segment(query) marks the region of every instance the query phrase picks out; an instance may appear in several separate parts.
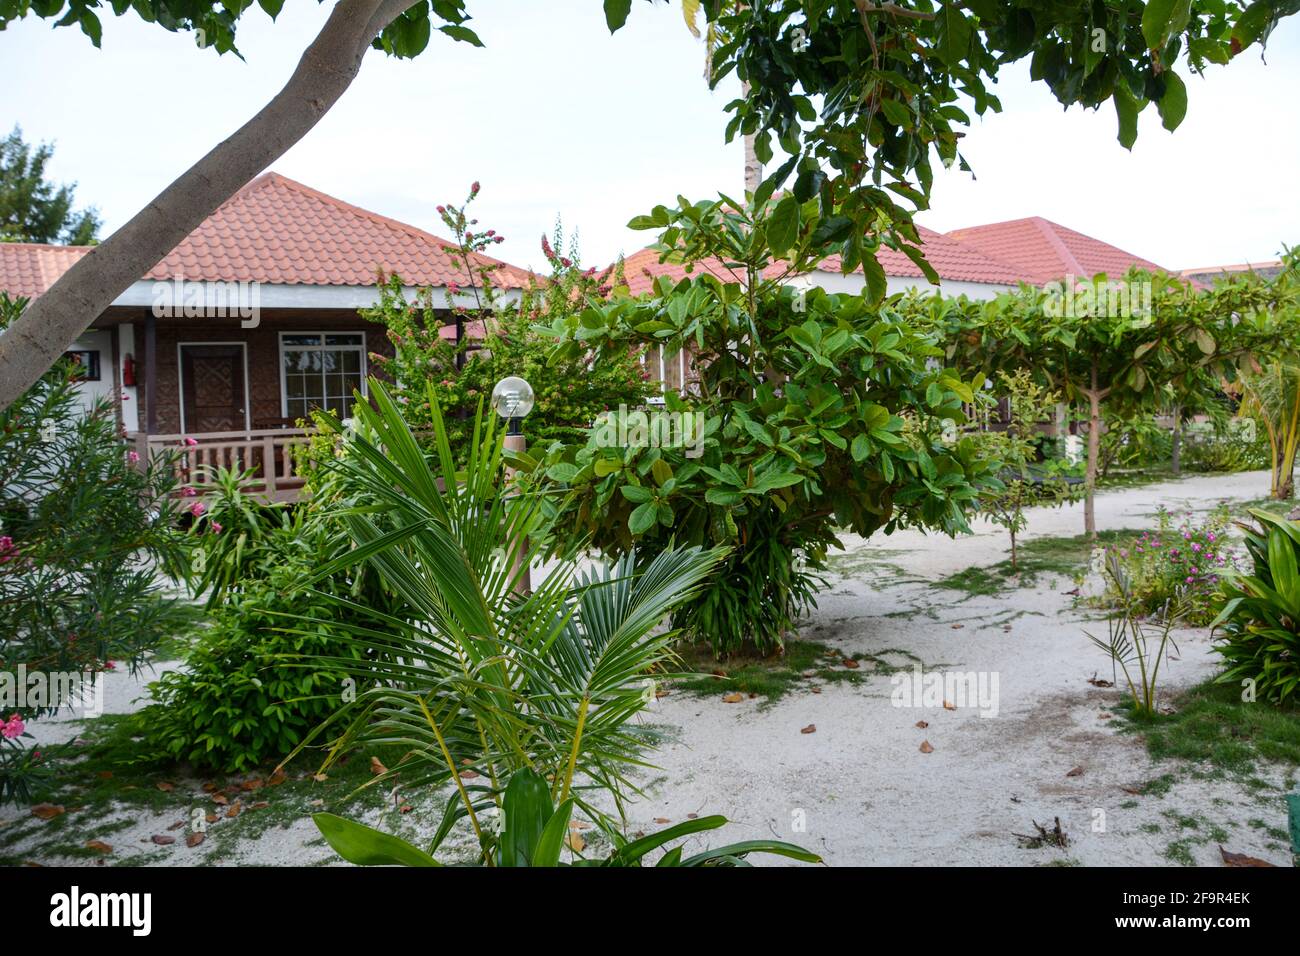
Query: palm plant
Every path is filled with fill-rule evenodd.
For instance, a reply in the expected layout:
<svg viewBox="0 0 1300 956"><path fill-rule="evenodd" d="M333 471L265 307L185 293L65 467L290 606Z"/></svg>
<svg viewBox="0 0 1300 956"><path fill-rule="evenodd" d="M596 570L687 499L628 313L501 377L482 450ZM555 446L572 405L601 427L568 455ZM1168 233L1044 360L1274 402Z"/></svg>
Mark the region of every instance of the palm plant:
<svg viewBox="0 0 1300 956"><path fill-rule="evenodd" d="M1244 394L1240 414L1256 416L1265 426L1271 455L1271 482L1270 497L1281 500L1292 498L1294 490L1293 477L1297 454L1300 449L1300 365L1290 362L1276 362L1256 373L1243 376Z"/></svg>
<svg viewBox="0 0 1300 956"><path fill-rule="evenodd" d="M363 561L379 574L400 608L385 614L334 595L327 597L365 616L365 623L347 625L345 638L364 651L363 660L330 658L329 665L353 669L357 685L334 715L303 742L331 737L323 769L360 744L397 744L407 749L401 762L370 782L376 784L400 772L404 783L455 784L435 847L456 821L467 817L481 841L487 841L479 814L500 803L507 781L523 770L542 775L557 803L570 800L602 823L610 819L587 799L594 790L612 794L621 815L632 766L643 765L644 737L630 722L653 697L646 679L672 666L675 631L658 627L673 610L692 597L726 550L670 547L638 570L633 553L614 564L581 569L574 553L562 554L532 593L518 593L529 535L540 532L541 511L538 497L514 495L502 487L502 445L492 418L477 415L463 469L457 469L437 397L430 388L434 454L427 457L384 385L370 381L370 403L358 403L349 429L336 424L342 451L326 465L337 476L335 513L353 546L318 571L318 580Z"/></svg>
<svg viewBox="0 0 1300 956"><path fill-rule="evenodd" d="M1119 610L1108 619L1108 636L1104 639L1085 632L1090 641L1109 656L1112 661L1124 674L1137 716L1152 718L1155 714L1158 701L1157 688L1160 668L1169 658L1170 648L1177 654L1178 648L1171 632L1183 618L1182 601L1167 600L1153 620L1143 621L1140 617L1131 581L1118 556L1112 553L1106 556L1105 570L1119 597Z"/></svg>

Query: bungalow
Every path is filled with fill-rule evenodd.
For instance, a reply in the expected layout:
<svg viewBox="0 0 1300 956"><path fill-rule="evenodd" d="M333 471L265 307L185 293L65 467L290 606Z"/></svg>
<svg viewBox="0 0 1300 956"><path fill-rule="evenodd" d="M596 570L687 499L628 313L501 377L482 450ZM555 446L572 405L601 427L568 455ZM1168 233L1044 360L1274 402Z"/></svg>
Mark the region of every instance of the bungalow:
<svg viewBox="0 0 1300 956"><path fill-rule="evenodd" d="M101 315L89 319L87 330L71 350L85 369L81 387L88 403L106 397L114 400L122 429L144 453L190 440L185 465L190 481L202 481L202 466L257 468L269 497L292 498L301 484L283 447L303 438L295 425L314 406L346 413L355 388L364 393L370 353L392 354L383 326L363 319L358 311L375 305L378 273L399 274L411 295L422 286L444 294L452 283L466 284L465 266L445 251L450 242L410 225L358 208L273 172L251 182L222 206ZM0 289L16 296L38 297L90 248L0 243ZM512 296L529 281L525 270L480 255L479 262L497 265L496 282ZM457 293L452 302L472 304L466 293Z"/></svg>

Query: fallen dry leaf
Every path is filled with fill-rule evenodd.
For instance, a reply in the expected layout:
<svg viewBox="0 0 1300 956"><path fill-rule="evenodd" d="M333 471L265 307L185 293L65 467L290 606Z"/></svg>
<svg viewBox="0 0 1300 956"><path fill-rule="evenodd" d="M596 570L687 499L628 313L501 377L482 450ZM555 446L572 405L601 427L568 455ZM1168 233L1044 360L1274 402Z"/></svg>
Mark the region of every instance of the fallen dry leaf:
<svg viewBox="0 0 1300 956"><path fill-rule="evenodd" d="M156 844L161 846L165 846L174 844L176 838L172 836L160 834L151 836L151 841Z"/></svg>
<svg viewBox="0 0 1300 956"><path fill-rule="evenodd" d="M410 813L414 809L412 805L408 804L403 804L399 809L399 813L404 814Z"/></svg>
<svg viewBox="0 0 1300 956"><path fill-rule="evenodd" d="M805 735L815 733L817 728L815 724L809 724L801 729L800 733Z"/></svg>
<svg viewBox="0 0 1300 956"><path fill-rule="evenodd" d="M1220 853L1225 865L1229 867L1274 867L1275 864L1247 855L1228 852L1220 845Z"/></svg>
<svg viewBox="0 0 1300 956"><path fill-rule="evenodd" d="M258 801L254 803L249 807L250 811L254 810L258 810L266 808L270 805L268 801Z"/></svg>
<svg viewBox="0 0 1300 956"><path fill-rule="evenodd" d="M955 711L957 708L955 704L948 701L944 699L943 704L944 709L951 711Z"/></svg>
<svg viewBox="0 0 1300 956"><path fill-rule="evenodd" d="M108 770L98 772L97 776L101 779L107 780L113 778L113 772Z"/></svg>
<svg viewBox="0 0 1300 956"><path fill-rule="evenodd" d="M1080 766L1076 766L1066 773L1066 777L1076 777L1084 775L1084 768Z"/></svg>
<svg viewBox="0 0 1300 956"><path fill-rule="evenodd" d="M205 817L207 823L209 824L218 822L220 818L221 819L219 815L214 813L208 813Z"/></svg>
<svg viewBox="0 0 1300 956"><path fill-rule="evenodd" d="M230 806L225 815L229 819L237 818L240 814L242 808L240 803L237 801L236 803Z"/></svg>
<svg viewBox="0 0 1300 956"><path fill-rule="evenodd" d="M919 747L920 752L928 754L935 750L928 740L924 740Z"/></svg>
<svg viewBox="0 0 1300 956"><path fill-rule="evenodd" d="M688 819L698 819L698 814L694 813L688 813L687 816Z"/></svg>
<svg viewBox="0 0 1300 956"><path fill-rule="evenodd" d="M955 623L951 625L951 629L963 629L965 625L960 623Z"/></svg>
<svg viewBox="0 0 1300 956"><path fill-rule="evenodd" d="M268 785L273 786L278 786L285 782L288 777L282 769L276 769L267 780Z"/></svg>
<svg viewBox="0 0 1300 956"><path fill-rule="evenodd" d="M169 782L161 781L155 784L157 789L163 792L171 792L175 790L175 785Z"/></svg>
<svg viewBox="0 0 1300 956"><path fill-rule="evenodd" d="M672 821L668 818L655 818L654 822L658 824L667 824Z"/></svg>
<svg viewBox="0 0 1300 956"><path fill-rule="evenodd" d="M1090 685L1101 688L1110 688L1114 686L1114 682L1098 678L1095 671L1093 677L1089 678L1087 681Z"/></svg>
<svg viewBox="0 0 1300 956"><path fill-rule="evenodd" d="M204 842L206 834L202 832L192 832L186 836L186 844L188 848L193 848Z"/></svg>
<svg viewBox="0 0 1300 956"><path fill-rule="evenodd" d="M240 790L247 792L252 792L261 788L265 783L259 778L250 778L249 780L243 781L240 785Z"/></svg>
<svg viewBox="0 0 1300 956"><path fill-rule="evenodd" d="M817 672L815 669L810 669L802 672L801 675L804 678L811 678L816 676Z"/></svg>
<svg viewBox="0 0 1300 956"><path fill-rule="evenodd" d="M475 779L480 776L477 772L471 769L466 769L461 771L459 775L461 779Z"/></svg>
<svg viewBox="0 0 1300 956"><path fill-rule="evenodd" d="M112 846L100 840L91 840L86 843L86 847L102 854L111 854L113 850Z"/></svg>
<svg viewBox="0 0 1300 956"><path fill-rule="evenodd" d="M218 789L216 784L212 782L203 782L201 789L205 792L210 793L214 792Z"/></svg>
<svg viewBox="0 0 1300 956"><path fill-rule="evenodd" d="M846 658L842 661L844 668L855 669L860 669L860 664L857 660L850 658Z"/></svg>
<svg viewBox="0 0 1300 956"><path fill-rule="evenodd" d="M388 772L388 768L376 756L372 756L370 760L370 767L372 774L381 775Z"/></svg>
<svg viewBox="0 0 1300 956"><path fill-rule="evenodd" d="M40 803L31 807L31 814L43 820L50 820L66 812L65 806L46 803Z"/></svg>
<svg viewBox="0 0 1300 956"><path fill-rule="evenodd" d="M185 825L185 821L177 821L168 827L168 831L174 831L181 828Z"/></svg>
<svg viewBox="0 0 1300 956"><path fill-rule="evenodd" d="M324 782L329 779L327 774L322 772L312 775L312 779L317 782Z"/></svg>
<svg viewBox="0 0 1300 956"><path fill-rule="evenodd" d="M229 805L229 799L224 793L216 792L211 795L213 802L219 805Z"/></svg>
<svg viewBox="0 0 1300 956"><path fill-rule="evenodd" d="M821 694L823 689L819 686L813 686L810 691L815 694Z"/></svg>
<svg viewBox="0 0 1300 956"><path fill-rule="evenodd" d="M923 720L918 720L914 726L920 729L926 729L929 725L927 721Z"/></svg>
<svg viewBox="0 0 1300 956"><path fill-rule="evenodd" d="M566 839L566 842L570 849L576 852L581 852L585 846L585 840L577 830L575 824L571 823Z"/></svg>
<svg viewBox="0 0 1300 956"><path fill-rule="evenodd" d="M739 692L732 692L722 696L722 701L726 703L734 703L742 701L744 699L744 695Z"/></svg>
<svg viewBox="0 0 1300 956"><path fill-rule="evenodd" d="M667 696L671 693L668 689L656 689L655 695L656 699L661 699Z"/></svg>

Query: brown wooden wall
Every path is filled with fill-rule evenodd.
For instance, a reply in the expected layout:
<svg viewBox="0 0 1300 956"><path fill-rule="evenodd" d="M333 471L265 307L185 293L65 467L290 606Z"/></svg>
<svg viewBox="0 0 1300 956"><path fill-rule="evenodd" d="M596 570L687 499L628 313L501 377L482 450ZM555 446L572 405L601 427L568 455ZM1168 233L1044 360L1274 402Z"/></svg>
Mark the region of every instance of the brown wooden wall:
<svg viewBox="0 0 1300 956"><path fill-rule="evenodd" d="M316 311L263 309L257 328L242 329L238 319L201 318L156 320L157 352L157 412L156 433L167 434L181 432L178 357L178 343L245 342L247 350L250 420L253 428L273 427L264 423L279 421L282 416L280 380L279 333L295 331L365 332L366 351L391 357L393 350L384 326L366 321L352 311ZM115 313L112 319L134 322L135 361L139 374L140 427L146 429L147 415L145 379L145 309L135 313Z"/></svg>

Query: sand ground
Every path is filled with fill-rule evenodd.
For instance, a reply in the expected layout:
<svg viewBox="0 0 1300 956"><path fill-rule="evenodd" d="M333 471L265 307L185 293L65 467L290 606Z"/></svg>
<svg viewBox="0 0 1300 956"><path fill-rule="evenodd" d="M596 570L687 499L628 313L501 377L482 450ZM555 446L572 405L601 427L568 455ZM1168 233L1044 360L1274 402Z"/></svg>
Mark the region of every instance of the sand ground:
<svg viewBox="0 0 1300 956"><path fill-rule="evenodd" d="M867 654L903 665L919 659L926 672L976 674L995 695L976 707L896 706L892 676L864 667L859 684L805 682L777 701L750 698L737 703L677 690L655 702L646 718L665 738L652 757L659 769L644 776L645 797L630 808L630 830L647 832L694 815L721 813L731 821L723 830L693 839L691 848L763 836L790 840L816 850L831 865L1221 865L1218 846L1289 866L1290 851L1276 836L1287 820L1282 788L1294 785L1295 767L1261 767L1254 780L1204 775L1197 767L1149 759L1144 744L1107 713L1120 693L1088 684L1094 674L1110 678L1111 664L1083 633L1105 629L1094 614L1073 608L1072 580L1047 573L1029 585L988 598L932 587L932 582L966 568L992 565L1006 558L1006 533L984 525L957 541L910 532L865 540L849 538L814 612L799 633L842 655ZM1096 505L1099 528L1151 528L1157 504L1206 512L1222 501L1252 501L1268 493L1264 472L1186 479L1101 494ZM225 848L220 863L316 864L332 859L304 814ZM180 805L175 812L134 816L111 839L120 848L109 862L203 863L202 849L157 848L148 839L187 812ZM1169 690L1194 685L1215 672L1208 632L1186 629L1178 634L1180 653L1166 671ZM381 826L432 835L439 809L431 795L408 797L417 811L403 816L372 808L357 815ZM1032 513L1026 538L1081 533L1082 509L1074 506ZM23 825L24 837L10 850L47 863L40 829L11 807L0 812L0 828ZM143 685L125 675L110 675L108 712L134 707ZM1017 836L1059 819L1070 845L1029 849ZM42 742L70 739L79 725L54 719L32 725ZM195 781L188 782L191 798L203 799ZM1158 778L1163 784L1144 794L1143 785Z"/></svg>

